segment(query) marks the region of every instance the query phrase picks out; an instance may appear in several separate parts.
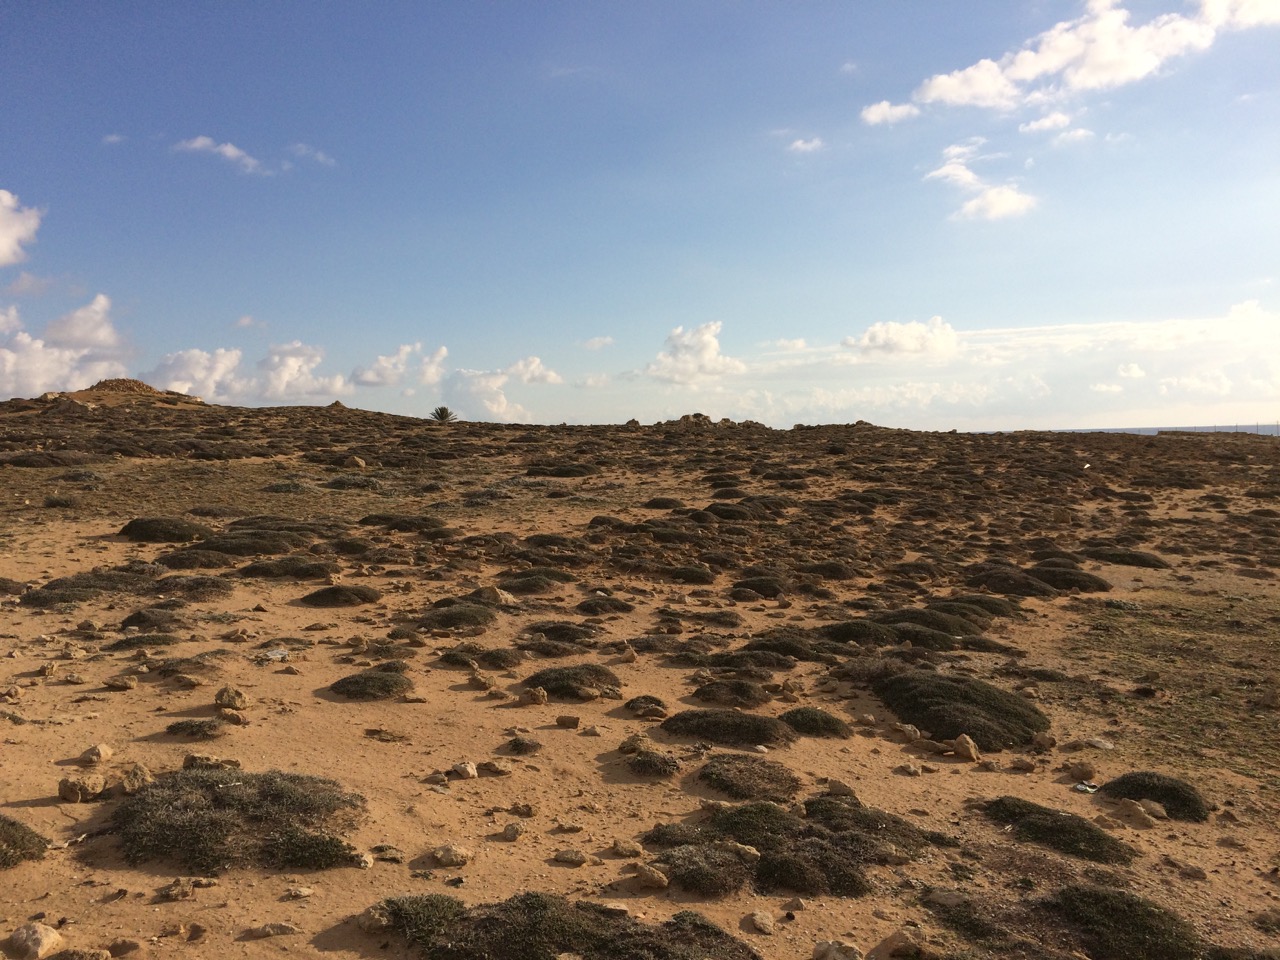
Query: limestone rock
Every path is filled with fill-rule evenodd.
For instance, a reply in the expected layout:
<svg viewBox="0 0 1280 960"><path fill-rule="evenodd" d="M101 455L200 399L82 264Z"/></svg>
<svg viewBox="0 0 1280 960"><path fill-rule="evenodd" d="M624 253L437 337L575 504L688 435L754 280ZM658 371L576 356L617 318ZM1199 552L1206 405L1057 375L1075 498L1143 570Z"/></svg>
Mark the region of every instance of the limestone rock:
<svg viewBox="0 0 1280 960"><path fill-rule="evenodd" d="M227 685L218 690L214 699L215 705L236 710L244 710L249 704L249 699L245 693L235 686Z"/></svg>
<svg viewBox="0 0 1280 960"><path fill-rule="evenodd" d="M242 936L246 939L264 939L287 935L295 935L301 933L301 929L291 924L282 922L270 922L257 927L246 930Z"/></svg>
<svg viewBox="0 0 1280 960"><path fill-rule="evenodd" d="M62 945L64 939L59 932L51 927L39 922L30 922L19 927L10 935L10 949L22 960L42 960L50 955Z"/></svg>
<svg viewBox="0 0 1280 960"><path fill-rule="evenodd" d="M815 944L811 960L862 960L863 955L857 947L842 940L820 941Z"/></svg>
<svg viewBox="0 0 1280 960"><path fill-rule="evenodd" d="M639 864L635 873L641 887L657 889L666 889L669 885L669 879L663 871L654 866L643 864Z"/></svg>
<svg viewBox="0 0 1280 960"><path fill-rule="evenodd" d="M774 920L771 914L761 911L756 911L749 915L748 920L752 928L757 932L762 934L771 936L774 932Z"/></svg>
<svg viewBox="0 0 1280 960"><path fill-rule="evenodd" d="M76 777L64 778L59 782L58 789L59 798L64 801L73 803L88 802L97 798L105 791L106 781L102 776L92 774Z"/></svg>
<svg viewBox="0 0 1280 960"><path fill-rule="evenodd" d="M436 848L432 853L433 858L443 867L459 867L464 866L474 858L474 852L467 848L456 844L447 844Z"/></svg>
<svg viewBox="0 0 1280 960"><path fill-rule="evenodd" d="M79 762L84 765L90 766L105 762L111 759L114 755L114 749L105 743L99 743L88 748L80 755Z"/></svg>
<svg viewBox="0 0 1280 960"><path fill-rule="evenodd" d="M978 748L974 740L966 734L962 734L954 740L954 751L957 757L972 762L980 762L981 756Z"/></svg>

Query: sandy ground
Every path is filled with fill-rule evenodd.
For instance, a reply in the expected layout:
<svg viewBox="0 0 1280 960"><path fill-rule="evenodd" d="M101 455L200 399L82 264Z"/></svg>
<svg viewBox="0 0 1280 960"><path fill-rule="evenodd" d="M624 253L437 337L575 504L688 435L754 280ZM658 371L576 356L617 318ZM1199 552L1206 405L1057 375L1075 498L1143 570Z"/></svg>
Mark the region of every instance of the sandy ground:
<svg viewBox="0 0 1280 960"><path fill-rule="evenodd" d="M218 528L236 516L333 517L401 563L318 552L343 567L330 581L375 587L377 603L317 610L299 600L327 582L242 578L229 569L173 572L224 576L233 592L182 606L181 641L162 656L226 652L194 688L142 673L134 690L110 691L102 681L138 669L135 652L105 652L127 615L166 598L107 592L73 605L37 608L13 594L0 604L0 811L54 841L45 858L0 872L0 936L35 918L58 928L69 946L90 949L134 940L143 952L192 956L412 957L398 937L365 934L351 919L385 896L446 891L471 905L534 890L621 904L649 922L694 908L771 960L810 956L817 941L842 939L866 950L905 927L938 950L990 955L945 927L922 902L922 891L939 887L998 902L1017 897L1010 881L1031 877L1040 896L1061 883L1107 874L1188 919L1208 942L1263 950L1280 944L1251 921L1278 906L1276 711L1265 695L1280 663L1276 520L1244 526L1238 518L1270 504L1243 494L1276 480L1275 439L1201 441L1203 450L1180 450L1180 470L1202 466L1228 445L1232 456L1199 487L1132 485L1134 464L1159 476L1161 449L1084 436L1041 437L1070 460L1101 464L1049 503L1026 459L971 439L888 431L874 444L876 477L846 478L835 462L772 431L693 424L677 456L663 456L661 428L580 436L546 427L517 447L512 431L467 424L449 428L472 455L432 462L428 471L356 462L336 443L329 463L308 461L302 449L203 463L181 456L108 456L81 468L0 466L0 577L34 588L59 577L156 558L182 545L131 542L119 533L132 517L184 516ZM862 686L827 687L828 663L801 663L785 675L799 692L753 711L772 716L803 703L861 723L849 739L803 738L767 753L801 777L801 800L840 779L864 802L959 840L903 865L871 867L875 890L866 898L806 897L745 891L719 899L641 888L631 873L637 860L611 851L658 823L699 819L703 802L728 799L699 781L691 743L627 712L616 699L522 704L520 680L544 666L598 662L619 675L623 698L652 693L674 711L709 706L693 698L692 671L655 652L626 658L612 642L652 635L661 608L739 613L741 625L719 629L683 619L686 640L704 630L735 645L778 625L816 626L875 605L913 605L966 590L960 570L995 550L1024 564L1037 537L1072 551L1089 537L1135 529L1132 504L1089 495L1096 484L1151 494L1139 511L1167 570L1084 562L1112 591L1020 600L1021 616L996 622L989 634L1019 653L963 653L942 667L1011 687L1009 663L1069 673L1072 685L1031 684L1058 746L994 753L998 768L923 754L892 727L896 719ZM183 871L169 862L129 866L106 826L118 799L75 804L58 799L59 780L86 772L77 759L95 743L112 747L107 775L139 762L156 774L178 769L192 752L235 758L246 772L274 769L330 777L367 798L367 815L347 839L362 852L384 843L404 852L403 862L290 874L236 867L188 900L166 901L156 893ZM700 479L717 465L688 459L703 445L751 491L810 501L877 486L913 489L899 504L782 533L749 523L739 549L746 564L846 553L856 558L858 577L825 583L831 595L733 601L731 570L701 589L618 568L619 533L592 544L601 514L635 525L662 513L642 505L654 497L676 497L693 507L714 502ZM1218 807L1208 821L1114 831L1141 854L1130 866L1104 868L1008 837L972 801L1010 794L1091 819L1112 809L1101 796L1077 792L1061 765L1083 757L1096 765L1098 782L1137 768L1187 777ZM558 592L517 598L483 631L418 631L402 648L415 687L409 701L350 702L328 688L369 661L361 648L421 619L435 601L494 585L513 561L475 538L560 533L590 554ZM602 588L635 608L597 618L599 646L588 653L491 671L497 688L483 691L437 656L463 640L509 648L534 620L588 621L574 606ZM215 692L228 684L247 694L246 724L198 742L164 732L176 719L213 717ZM634 776L617 746L640 730L686 762L671 780ZM524 472L531 453L608 461L606 447L633 452L588 476L535 480ZM459 538L424 542L418 534L355 525L369 513L430 514L459 529ZM805 490L788 492L748 474L754 459L767 459L807 475ZM8 412L10 455L42 446L27 408ZM432 784L431 775L501 756L513 772ZM892 587L892 565L924 559L939 569L910 592ZM1202 642L1233 656L1199 655L1177 631L1191 621L1221 625ZM463 868L441 868L430 851L447 842L470 847L475 858ZM545 743L540 753L515 758L502 745L521 730ZM517 842L500 838L515 803L534 807ZM1210 686L1222 697L1223 735L1202 726ZM379 480L379 490L322 488L331 477L356 475ZM244 932L271 921L295 925L299 933L251 941ZM1145 662L1162 675L1152 696L1134 695ZM568 847L599 859L575 868L552 859ZM956 479L979 467L984 486L967 499ZM771 936L759 933L746 918L760 910L778 920ZM1105 626L1124 606L1145 612L1143 622ZM696 544L657 549L668 560L696 557ZM64 437L84 433L98 410L62 426ZM295 479L302 492L266 494L269 483ZM937 768L918 777L895 772L908 760ZM1144 652L1126 654L1126 636L1141 634ZM237 410L242 437L256 414ZM305 900L286 897L296 885L314 889ZM1184 544L1183 555L1161 552L1160 542ZM1035 764L1029 773L1011 769L1016 756ZM556 724L564 714L581 718L576 730ZM191 515L221 505L224 517ZM97 479L65 480L77 468Z"/></svg>

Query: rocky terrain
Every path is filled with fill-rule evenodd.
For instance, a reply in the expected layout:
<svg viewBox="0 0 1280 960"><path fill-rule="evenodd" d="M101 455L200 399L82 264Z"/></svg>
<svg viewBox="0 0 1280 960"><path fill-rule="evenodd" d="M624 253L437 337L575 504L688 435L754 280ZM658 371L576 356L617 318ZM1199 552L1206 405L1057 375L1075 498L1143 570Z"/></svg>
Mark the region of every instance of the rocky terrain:
<svg viewBox="0 0 1280 960"><path fill-rule="evenodd" d="M112 380L87 391L0 403L0 933L10 957L200 956L683 960L883 957L1162 960L1280 956L1280 440L1247 434L920 433L859 424L777 430L692 416L651 426L543 427L425 421L331 406L234 409Z"/></svg>

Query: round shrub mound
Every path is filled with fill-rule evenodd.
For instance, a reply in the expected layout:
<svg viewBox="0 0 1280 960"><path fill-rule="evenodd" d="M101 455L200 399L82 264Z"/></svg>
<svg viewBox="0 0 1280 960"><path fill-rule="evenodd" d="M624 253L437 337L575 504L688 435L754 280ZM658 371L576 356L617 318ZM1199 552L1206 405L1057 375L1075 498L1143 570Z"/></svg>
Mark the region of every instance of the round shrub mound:
<svg viewBox="0 0 1280 960"><path fill-rule="evenodd" d="M692 696L702 701L737 707L755 707L769 702L774 698L760 684L745 680L733 679L711 681L695 689Z"/></svg>
<svg viewBox="0 0 1280 960"><path fill-rule="evenodd" d="M944 676L932 671L914 670L873 679L871 685L874 692L899 719L931 733L933 739L952 739L966 733L984 750L996 751L1011 746L1029 744L1034 734L1049 729L1049 719L1025 699L979 680L955 676Z"/></svg>
<svg viewBox="0 0 1280 960"><path fill-rule="evenodd" d="M413 689L413 682L405 673L407 666L404 662L393 660L338 680L329 687L331 691L352 700L385 700L408 693Z"/></svg>
<svg viewBox="0 0 1280 960"><path fill-rule="evenodd" d="M206 875L234 866L256 866L278 869L322 869L356 863L357 852L338 835L356 824L364 809L364 798L344 790L330 779L274 771L251 773L193 769L163 774L131 796L125 798L110 817L127 862L134 864L157 860L175 862L188 872Z"/></svg>
<svg viewBox="0 0 1280 960"><path fill-rule="evenodd" d="M517 895L505 901L466 908L460 901L437 893L384 900L370 911L416 948L421 955L436 960L551 960L571 954L586 960L760 960L758 953L697 913L683 910L664 923L649 925L629 916L608 913L603 905L586 901L571 902L557 895L532 892Z"/></svg>
<svg viewBox="0 0 1280 960"><path fill-rule="evenodd" d="M42 859L49 844L47 839L24 825L4 815L0 815L0 870L13 867L24 861L33 861Z"/></svg>
<svg viewBox="0 0 1280 960"><path fill-rule="evenodd" d="M1111 888L1072 885L1063 889L1046 904L1067 919L1079 932L1090 957L1100 960L1200 960L1203 951L1201 942L1190 924L1161 907L1127 892Z"/></svg>
<svg viewBox="0 0 1280 960"><path fill-rule="evenodd" d="M374 588L363 585L352 585L340 584L319 589L301 598L300 602L307 606L331 608L356 606L375 602L381 599L381 593Z"/></svg>
<svg viewBox="0 0 1280 960"><path fill-rule="evenodd" d="M497 615L493 609L483 605L462 602L445 606L433 608L424 615L419 622L419 626L428 629L451 629L487 626L497 619Z"/></svg>
<svg viewBox="0 0 1280 960"><path fill-rule="evenodd" d="M792 709L780 715L778 719L802 734L817 737L848 738L852 732L850 726L844 721L821 708L805 706Z"/></svg>
<svg viewBox="0 0 1280 960"><path fill-rule="evenodd" d="M668 778L673 776L680 770L680 761L669 754L651 749L641 749L629 757L627 763L629 769L638 776Z"/></svg>
<svg viewBox="0 0 1280 960"><path fill-rule="evenodd" d="M997 823L1013 827L1015 838L1045 846L1063 853L1106 864L1128 864L1138 855L1136 850L1082 817L1049 808L1013 796L1004 796L991 802L984 810L985 816Z"/></svg>
<svg viewBox="0 0 1280 960"><path fill-rule="evenodd" d="M753 715L734 710L695 709L680 712L666 719L660 726L670 734L693 737L724 745L739 746L780 745L792 742L797 737L792 728L774 718Z"/></svg>
<svg viewBox="0 0 1280 960"><path fill-rule="evenodd" d="M1161 804L1172 819L1203 823L1209 818L1210 806L1194 785L1177 778L1150 771L1140 771L1127 773L1102 785L1099 792L1113 799L1152 800Z"/></svg>
<svg viewBox="0 0 1280 960"><path fill-rule="evenodd" d="M783 764L750 754L720 754L711 758L699 772L698 779L736 800L767 800L781 803L789 801L800 788L799 778Z"/></svg>
<svg viewBox="0 0 1280 960"><path fill-rule="evenodd" d="M214 531L207 526L183 518L167 517L150 517L130 520L121 530L120 535L133 542L161 543L180 543L203 539L213 535Z"/></svg>
<svg viewBox="0 0 1280 960"><path fill-rule="evenodd" d="M553 667L540 670L523 681L523 685L530 688L541 687L550 695L570 699L590 699L592 690L597 692L606 687L618 688L622 683L617 675L607 668L596 664L582 664L568 667Z"/></svg>

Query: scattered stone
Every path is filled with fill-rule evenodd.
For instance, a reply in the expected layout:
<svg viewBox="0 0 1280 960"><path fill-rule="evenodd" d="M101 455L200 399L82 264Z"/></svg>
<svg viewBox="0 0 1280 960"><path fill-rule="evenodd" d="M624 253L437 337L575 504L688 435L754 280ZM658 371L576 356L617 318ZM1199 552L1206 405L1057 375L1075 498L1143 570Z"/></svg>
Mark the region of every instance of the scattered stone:
<svg viewBox="0 0 1280 960"><path fill-rule="evenodd" d="M641 887L657 889L666 889L669 885L669 879L663 871L654 866L643 864L638 864L636 870L636 876Z"/></svg>
<svg viewBox="0 0 1280 960"><path fill-rule="evenodd" d="M288 935L294 935L302 933L301 929L291 924L282 922L271 922L245 931L242 935L244 939L256 940Z"/></svg>
<svg viewBox="0 0 1280 960"><path fill-rule="evenodd" d="M249 700L246 694L237 687L229 685L223 687L215 693L214 701L215 705L236 710L243 710L248 706Z"/></svg>
<svg viewBox="0 0 1280 960"><path fill-rule="evenodd" d="M477 779L479 775L477 767L475 763L468 761L455 763L451 769L452 774L463 780Z"/></svg>
<svg viewBox="0 0 1280 960"><path fill-rule="evenodd" d="M66 802L74 803L89 802L99 797L105 789L106 782L104 777L97 775L86 775L59 780L58 793L60 799Z"/></svg>
<svg viewBox="0 0 1280 960"><path fill-rule="evenodd" d="M956 756L961 759L976 763L980 761L981 757L977 744L966 734L962 734L953 741L953 748Z"/></svg>
<svg viewBox="0 0 1280 960"><path fill-rule="evenodd" d="M531 705L545 705L548 701L548 693L544 688L535 686L524 690L521 695L520 702Z"/></svg>
<svg viewBox="0 0 1280 960"><path fill-rule="evenodd" d="M42 960L50 955L62 945L63 937L56 929L39 922L30 922L18 927L10 936L10 947L20 960Z"/></svg>
<svg viewBox="0 0 1280 960"><path fill-rule="evenodd" d="M138 686L138 680L136 676L130 675L119 675L106 678L103 682L104 687L109 690L119 692L133 690Z"/></svg>
<svg viewBox="0 0 1280 960"><path fill-rule="evenodd" d="M474 852L465 847L455 844L446 844L435 849L432 853L433 858L443 867L462 867L469 863L474 857Z"/></svg>
<svg viewBox="0 0 1280 960"><path fill-rule="evenodd" d="M577 729L581 722L580 717L573 715L561 715L556 717L556 726L569 729Z"/></svg>
<svg viewBox="0 0 1280 960"><path fill-rule="evenodd" d="M286 889L285 894L286 898L292 900L307 899L313 896L315 892L313 888L302 886L293 886Z"/></svg>
<svg viewBox="0 0 1280 960"><path fill-rule="evenodd" d="M747 919L753 929L757 932L764 935L772 936L774 932L774 920L771 914L766 913L762 911L757 911L750 914Z"/></svg>
<svg viewBox="0 0 1280 960"><path fill-rule="evenodd" d="M895 768L894 772L905 776L916 777L920 776L923 772L922 767L911 760Z"/></svg>
<svg viewBox="0 0 1280 960"><path fill-rule="evenodd" d="M518 823L507 823L501 832L502 839L509 842L514 842L525 833L525 827Z"/></svg>
<svg viewBox="0 0 1280 960"><path fill-rule="evenodd" d="M84 765L91 766L110 760L114 755L114 749L105 743L100 743L86 749L79 758L79 762Z"/></svg>
<svg viewBox="0 0 1280 960"><path fill-rule="evenodd" d="M238 759L222 758L216 756L203 754L190 754L183 758L183 770L202 769L240 769L241 763Z"/></svg>
<svg viewBox="0 0 1280 960"><path fill-rule="evenodd" d="M568 848L559 850L553 855L553 859L557 862L566 864L571 866L578 867L585 865L590 862L593 858L581 850L576 848Z"/></svg>
<svg viewBox="0 0 1280 960"><path fill-rule="evenodd" d="M633 840L619 838L614 840L610 851L616 856L630 858L638 857L643 855L643 847L637 842Z"/></svg>
<svg viewBox="0 0 1280 960"><path fill-rule="evenodd" d="M815 944L811 960L863 960L863 954L857 947L842 940L820 941Z"/></svg>

